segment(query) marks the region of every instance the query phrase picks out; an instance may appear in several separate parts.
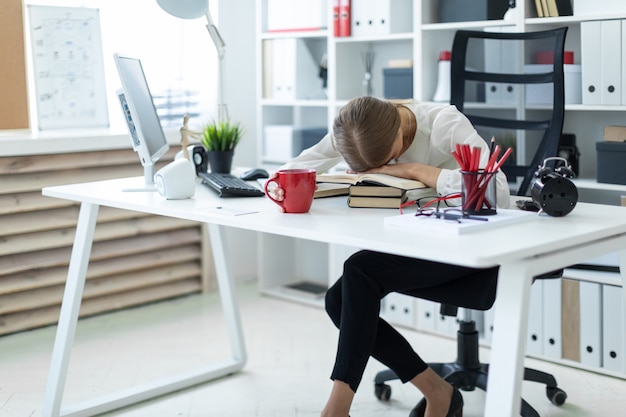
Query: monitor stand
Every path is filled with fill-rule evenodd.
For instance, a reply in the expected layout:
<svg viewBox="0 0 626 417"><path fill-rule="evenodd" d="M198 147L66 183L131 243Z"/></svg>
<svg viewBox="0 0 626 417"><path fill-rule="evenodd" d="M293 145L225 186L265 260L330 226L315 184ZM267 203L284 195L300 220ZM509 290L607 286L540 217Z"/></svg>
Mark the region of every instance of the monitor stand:
<svg viewBox="0 0 626 417"><path fill-rule="evenodd" d="M155 173L153 164L144 166L144 184L136 187L126 187L121 190L124 192L153 192L157 191L157 189L154 181L154 177Z"/></svg>

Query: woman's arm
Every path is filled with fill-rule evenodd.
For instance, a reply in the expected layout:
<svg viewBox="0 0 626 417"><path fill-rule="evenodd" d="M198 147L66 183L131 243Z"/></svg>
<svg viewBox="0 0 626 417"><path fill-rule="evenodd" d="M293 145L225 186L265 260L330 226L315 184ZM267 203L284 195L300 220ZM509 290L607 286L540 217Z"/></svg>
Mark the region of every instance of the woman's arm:
<svg viewBox="0 0 626 417"><path fill-rule="evenodd" d="M315 145L303 151L294 159L280 167L280 169L299 168L308 168L315 169L319 174L327 171L343 160L340 153L335 148L332 141L331 135L327 134Z"/></svg>
<svg viewBox="0 0 626 417"><path fill-rule="evenodd" d="M434 189L437 189L437 182L442 170L443 169L417 162L411 163L403 163L386 165L366 171L372 173L378 173L392 175L398 177L411 179L423 182L427 186Z"/></svg>

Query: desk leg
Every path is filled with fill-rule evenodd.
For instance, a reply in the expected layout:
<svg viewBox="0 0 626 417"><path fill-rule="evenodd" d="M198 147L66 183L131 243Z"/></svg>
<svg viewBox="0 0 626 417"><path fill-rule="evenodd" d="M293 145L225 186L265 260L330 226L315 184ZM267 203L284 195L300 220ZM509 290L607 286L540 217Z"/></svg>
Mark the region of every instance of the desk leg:
<svg viewBox="0 0 626 417"><path fill-rule="evenodd" d="M523 363L525 355L525 346L528 321L528 308L532 280L530 272L523 263L513 263L500 266L494 321L494 331L492 339L492 352L490 358L489 376L485 410L485 417L519 416L521 403L521 389L523 373Z"/></svg>
<svg viewBox="0 0 626 417"><path fill-rule="evenodd" d="M44 400L43 413L44 417L88 417L107 412L206 382L241 370L246 362L246 352L234 283L228 271L220 226L209 225L212 248L215 258L220 295L231 344L231 357L217 362L118 392L61 409L62 402L71 349L75 333L95 227L98 209L97 205L83 203L81 207L66 285L52 358L49 378Z"/></svg>
<svg viewBox="0 0 626 417"><path fill-rule="evenodd" d="M52 355L47 387L44 400L43 411L44 417L56 417L60 415L60 409L65 385L71 350L73 343L84 287L99 206L94 204L82 203L80 210L63 298L55 341Z"/></svg>
<svg viewBox="0 0 626 417"><path fill-rule="evenodd" d="M208 224L208 228L215 265L218 284L224 315L228 329L233 357L239 361L240 365L239 369L243 368L247 359L246 351L241 321L234 280L229 271L225 255L226 251L224 247L221 231L223 227L215 224Z"/></svg>

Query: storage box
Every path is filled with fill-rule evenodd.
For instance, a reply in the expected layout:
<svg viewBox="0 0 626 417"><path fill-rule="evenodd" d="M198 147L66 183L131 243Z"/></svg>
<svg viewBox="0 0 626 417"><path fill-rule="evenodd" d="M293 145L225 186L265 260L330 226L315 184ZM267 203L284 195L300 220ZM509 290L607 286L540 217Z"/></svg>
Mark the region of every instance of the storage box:
<svg viewBox="0 0 626 417"><path fill-rule="evenodd" d="M264 130L264 159L272 161L284 162L289 160L300 154L304 150L314 145L318 142L326 135L328 131L326 127L301 127L290 125L267 125Z"/></svg>
<svg viewBox="0 0 626 417"><path fill-rule="evenodd" d="M413 98L413 68L383 68L383 93L385 98L390 99L408 99Z"/></svg>
<svg viewBox="0 0 626 417"><path fill-rule="evenodd" d="M565 104L578 104L582 103L582 90L581 65L577 64L564 64L564 74ZM532 84L526 86L526 104L552 104L552 88L551 84ZM534 64L530 65L525 65L525 73L539 73L551 71L552 65L542 64Z"/></svg>
<svg viewBox="0 0 626 417"><path fill-rule="evenodd" d="M267 32L297 31L310 31L326 29L328 27L327 22L327 0L301 0L297 1L289 0L267 0Z"/></svg>
<svg viewBox="0 0 626 417"><path fill-rule="evenodd" d="M438 0L438 14L440 23L449 22L475 21L488 20L495 20L502 19L508 8L508 2L504 0Z"/></svg>
<svg viewBox="0 0 626 417"><path fill-rule="evenodd" d="M573 12L574 16L581 16L596 15L600 14L604 15L626 13L626 5L623 1L611 0L572 0L573 4Z"/></svg>
<svg viewBox="0 0 626 417"><path fill-rule="evenodd" d="M626 142L626 126L604 126L604 140L614 142Z"/></svg>
<svg viewBox="0 0 626 417"><path fill-rule="evenodd" d="M604 141L596 143L597 159L597 181L601 183L622 184L626 185L626 143Z"/></svg>

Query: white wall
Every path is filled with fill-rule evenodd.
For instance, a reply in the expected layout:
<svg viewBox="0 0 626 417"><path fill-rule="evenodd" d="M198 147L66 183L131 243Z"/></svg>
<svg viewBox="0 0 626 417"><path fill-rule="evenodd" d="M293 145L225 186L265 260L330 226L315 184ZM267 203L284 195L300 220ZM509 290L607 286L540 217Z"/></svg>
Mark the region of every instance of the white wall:
<svg viewBox="0 0 626 417"><path fill-rule="evenodd" d="M226 97L230 118L240 121L246 132L242 141L236 150L234 164L240 166L256 166L256 157L255 70L255 0L220 0L219 5L219 29L227 45L225 60Z"/></svg>
<svg viewBox="0 0 626 417"><path fill-rule="evenodd" d="M231 119L240 121L245 130L245 134L235 152L234 164L238 166L246 166L251 167L256 165L256 116L255 109L256 105L255 88L255 0L220 0L217 24L227 46L225 60L226 101ZM238 281L257 279L257 243L256 232L236 229L229 229L225 238L225 243L231 255L231 267L234 275Z"/></svg>

